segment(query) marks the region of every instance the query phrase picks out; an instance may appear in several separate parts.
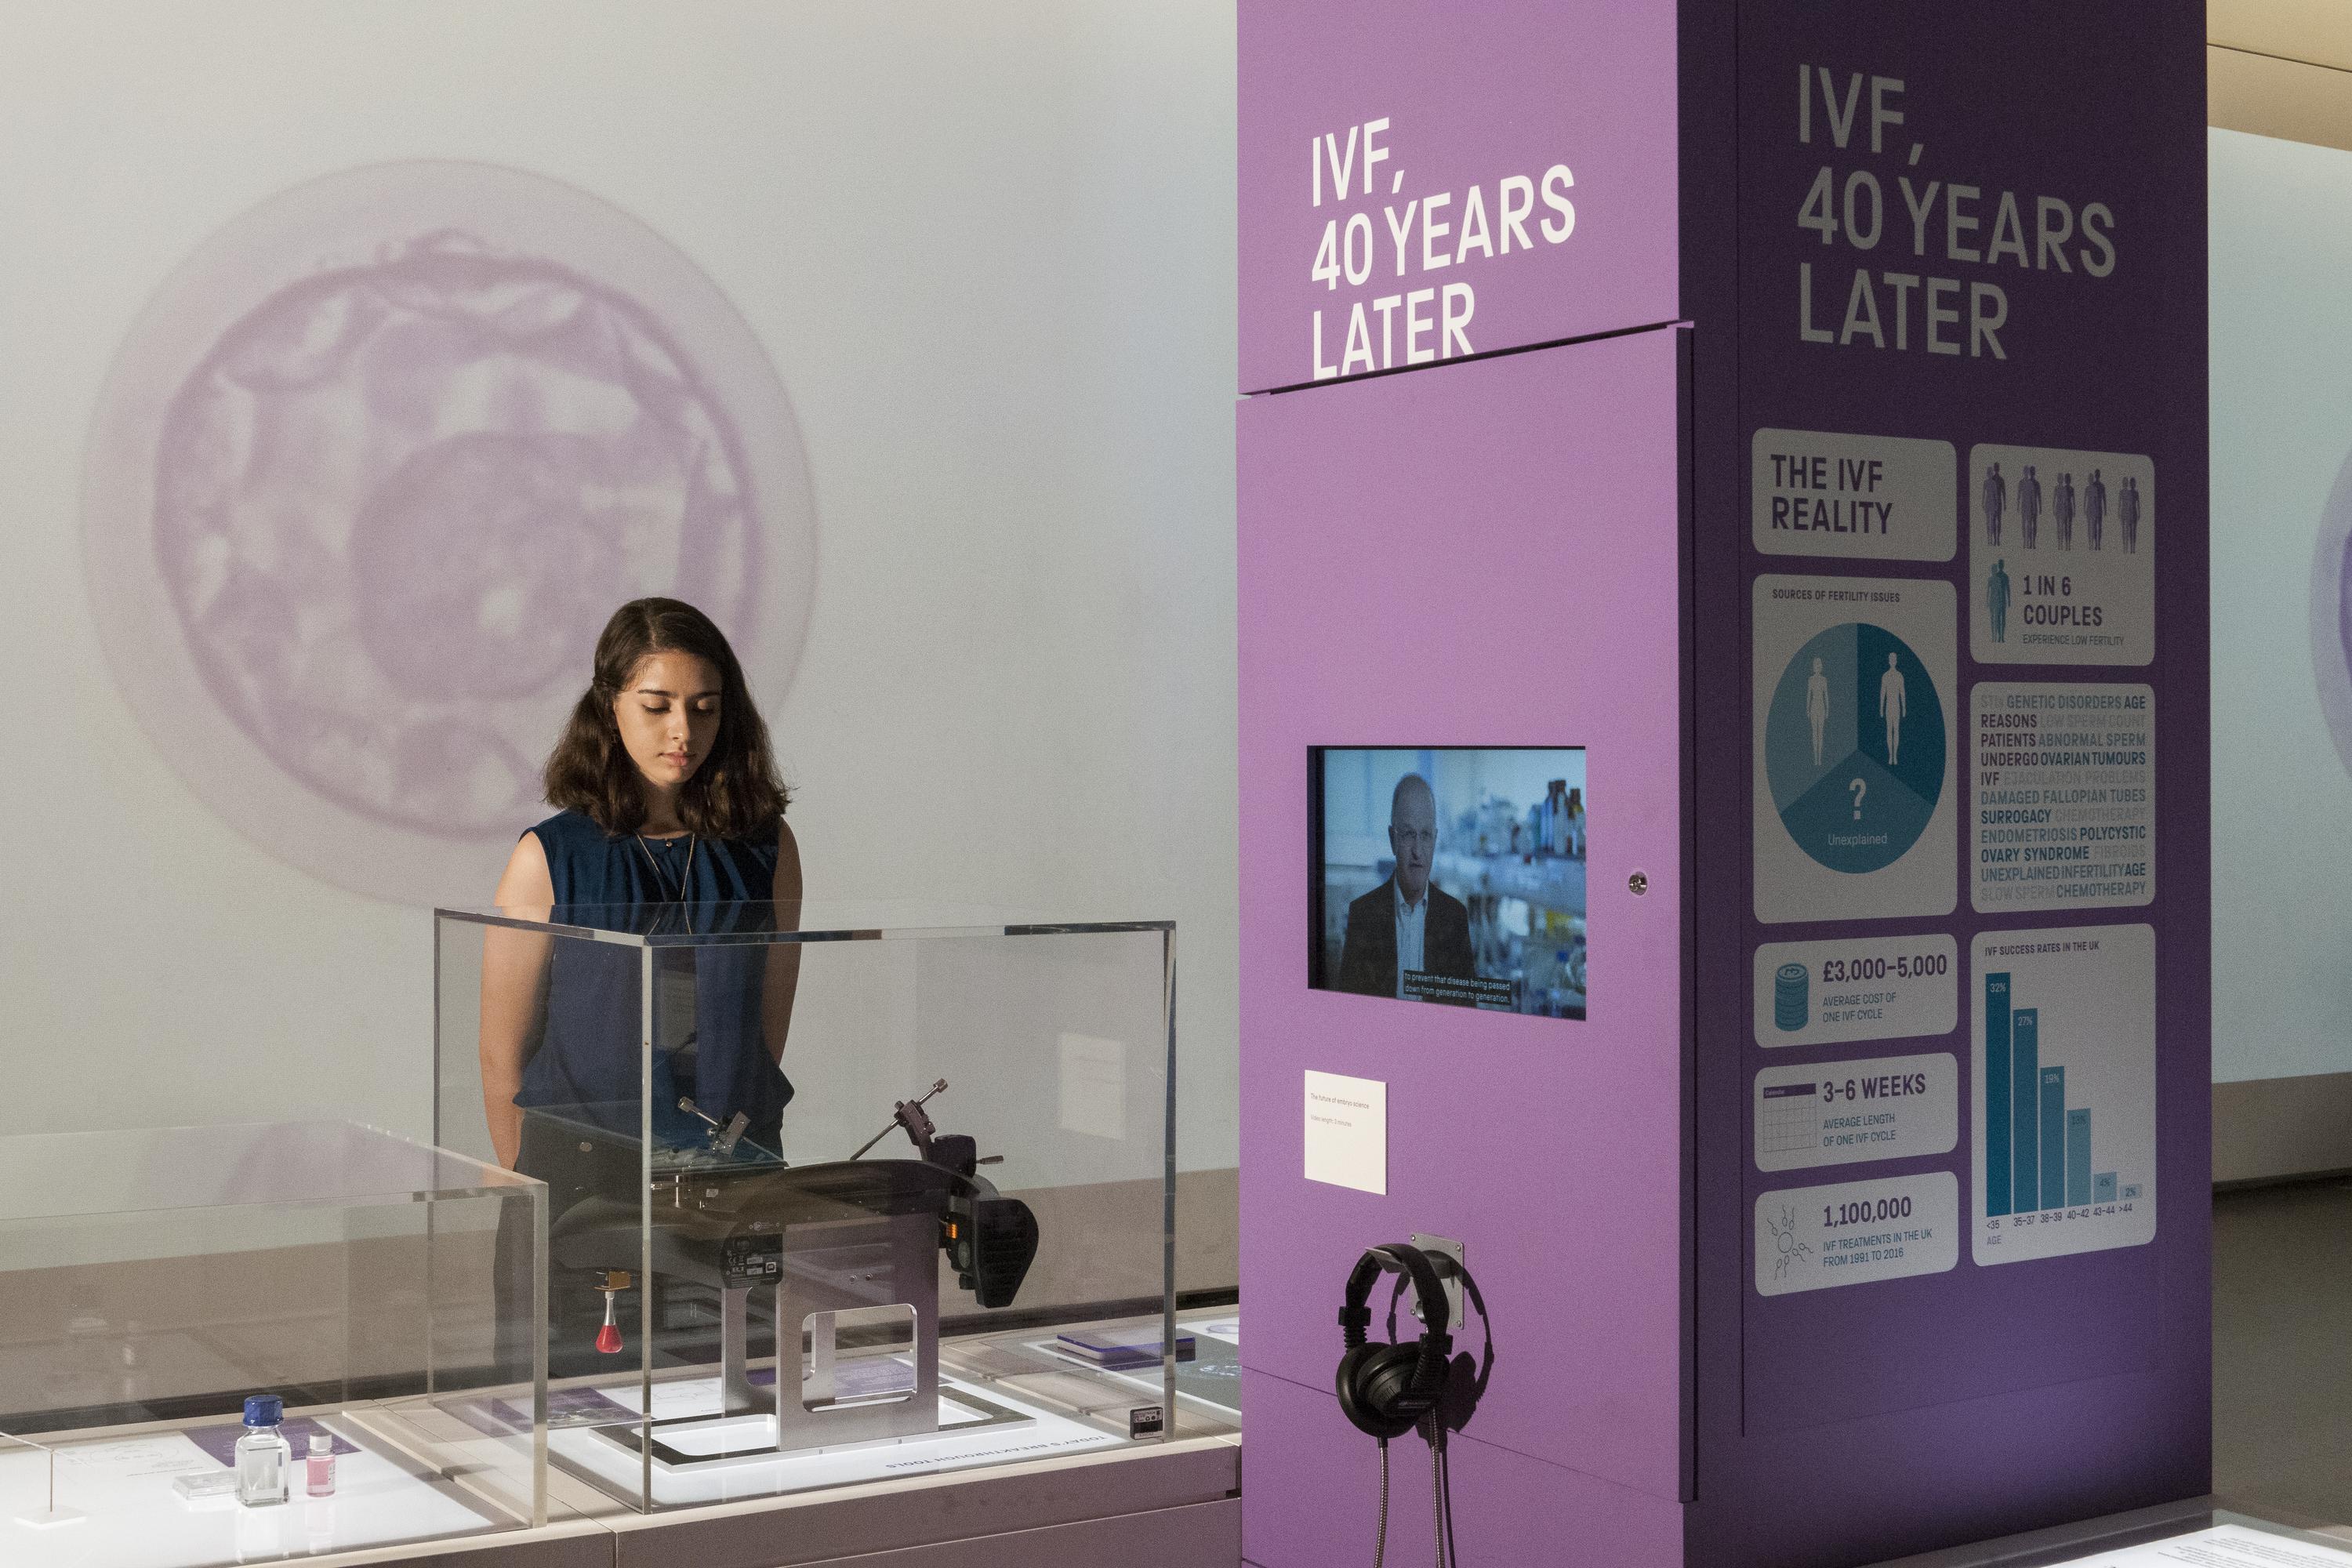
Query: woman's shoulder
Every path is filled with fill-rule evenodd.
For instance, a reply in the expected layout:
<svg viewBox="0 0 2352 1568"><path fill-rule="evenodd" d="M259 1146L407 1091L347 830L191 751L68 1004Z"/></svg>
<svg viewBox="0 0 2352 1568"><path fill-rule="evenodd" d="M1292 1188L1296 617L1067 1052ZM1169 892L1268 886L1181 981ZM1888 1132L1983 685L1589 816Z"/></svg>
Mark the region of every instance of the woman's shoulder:
<svg viewBox="0 0 2352 1568"><path fill-rule="evenodd" d="M745 831L733 837L731 841L752 850L772 853L778 848L784 827L782 816L777 816L755 824Z"/></svg>
<svg viewBox="0 0 2352 1568"><path fill-rule="evenodd" d="M528 832L551 849L565 847L602 844L617 837L608 833L583 812L568 808L535 825Z"/></svg>

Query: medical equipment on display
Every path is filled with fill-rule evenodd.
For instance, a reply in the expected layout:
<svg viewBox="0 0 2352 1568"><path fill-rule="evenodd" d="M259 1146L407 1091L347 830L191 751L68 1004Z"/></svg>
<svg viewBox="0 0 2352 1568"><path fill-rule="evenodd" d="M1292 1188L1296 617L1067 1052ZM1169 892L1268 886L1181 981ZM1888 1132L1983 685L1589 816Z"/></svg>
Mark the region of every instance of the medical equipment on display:
<svg viewBox="0 0 2352 1568"><path fill-rule="evenodd" d="M891 1123L849 1159L801 1166L688 1161L663 1168L654 1179L651 1247L654 1278L716 1289L719 1304L719 1396L717 1413L653 1420L647 1444L656 1458L671 1466L715 1463L755 1454L903 1437L1016 1419L1013 1413L966 1394L957 1398L978 1415L942 1421L939 1378L939 1271L933 1255L942 1254L982 1309L1011 1306L1036 1253L1040 1232L1033 1211L976 1173L981 1159L971 1136L938 1133L922 1106L948 1087L941 1079L922 1098L896 1104ZM597 1272L608 1308L596 1346L609 1352L622 1348L614 1304L645 1241L636 1204L592 1195L561 1216L550 1233L554 1266ZM772 1302L779 1345L777 1378L766 1395L754 1387L750 1346L752 1300L762 1291ZM916 1158L862 1159L893 1127L906 1131ZM635 1426L611 1429L612 1440L635 1448L641 1436Z"/></svg>

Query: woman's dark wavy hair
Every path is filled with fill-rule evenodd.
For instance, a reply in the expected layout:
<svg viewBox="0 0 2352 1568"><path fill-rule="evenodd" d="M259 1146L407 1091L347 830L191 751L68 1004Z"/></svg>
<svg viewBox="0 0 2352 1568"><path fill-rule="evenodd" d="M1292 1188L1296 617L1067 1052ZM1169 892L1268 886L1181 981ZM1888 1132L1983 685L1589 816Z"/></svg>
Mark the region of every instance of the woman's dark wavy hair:
<svg viewBox="0 0 2352 1568"><path fill-rule="evenodd" d="M611 835L635 833L646 818L640 773L622 743L614 715L614 703L645 657L656 653L682 653L703 659L721 673L720 723L713 750L680 791L677 814L687 829L702 837L735 839L772 825L784 812L790 795L777 777L769 734L732 649L716 625L696 607L676 599L651 597L625 603L610 618L596 643L592 683L579 700L544 768L545 798L557 808L581 810Z"/></svg>

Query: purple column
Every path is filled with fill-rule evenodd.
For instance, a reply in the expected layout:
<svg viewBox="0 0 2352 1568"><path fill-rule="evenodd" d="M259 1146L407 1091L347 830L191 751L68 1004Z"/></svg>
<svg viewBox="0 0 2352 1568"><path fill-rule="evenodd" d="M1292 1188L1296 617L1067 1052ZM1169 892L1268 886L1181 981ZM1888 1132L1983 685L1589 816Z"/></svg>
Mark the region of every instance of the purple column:
<svg viewBox="0 0 2352 1568"><path fill-rule="evenodd" d="M1246 1558L1265 1568L1359 1562L1369 1549L1376 1450L1342 1420L1330 1390L1340 1284L1360 1247L1422 1231L1464 1238L1500 1327L1495 1384L1455 1451L1457 1526L1469 1556L1549 1562L1570 1542L1612 1564L1834 1568L2203 1492L2210 1474L2203 183L2201 14L2185 0L1945 7L1487 4L1244 3L1241 20L1240 736ZM1307 987L1307 748L1311 746L1584 745L1591 779L1590 1014L1580 1023L1436 1009ZM2042 1151L2038 1026L2084 1004L2039 979L2014 1016L1987 1016L1986 932L2147 923L2165 984L2150 1040L2154 1239L2043 1256L1990 1242L2042 1224ZM1979 905L1976 687L2154 691L2154 892L2022 909ZM2045 641L2037 559L1982 560L1976 448L2028 449L2046 485L2122 455L2156 478L2139 540L2162 563L2147 606L2102 603L2107 650L2080 660ZM1752 1115L1759 1071L1812 1062L1866 1078L1868 1058L1917 1050L1957 1063L1958 1142L1830 1167L1759 1169ZM1879 937L1950 939L1961 956L1944 1035L1796 1039L1754 1014L1765 945L1826 943L1805 961L1816 996L1838 988L1820 965ZM1767 575L1845 595L1852 629L1823 624L1820 704L1797 679L1793 706L1847 704L1796 757L1839 743L1881 770L1800 781L1840 795L1757 809L1772 781L1757 597ZM1820 534L1773 542L1751 526L1753 451L1861 441L1804 500L1838 497L1839 473L1948 452L1867 508L1814 506ZM1306 1181L1300 1077L1310 1069L1382 1080L1390 1106L1384 1194ZM1820 898L1789 898L1770 854L1809 829L1825 834ZM1881 1223L1879 1187L1809 1205L1840 1184L1890 1184L1909 1236L1842 1247L1838 1226ZM1408 1542L1427 1523L1423 1453L1406 1438L1391 1531ZM1913 847L1872 859L1870 833L1908 798ZM1999 580L2015 584L1999 647L1973 635ZM2130 1119L2102 1101L2099 1163L2133 1146ZM2081 1038L2039 1045L2087 1087ZM1877 606L1888 586L1926 609L1898 627ZM1874 1271L1895 1245L1927 1265ZM1981 1124L1997 1090L2011 1125Z"/></svg>

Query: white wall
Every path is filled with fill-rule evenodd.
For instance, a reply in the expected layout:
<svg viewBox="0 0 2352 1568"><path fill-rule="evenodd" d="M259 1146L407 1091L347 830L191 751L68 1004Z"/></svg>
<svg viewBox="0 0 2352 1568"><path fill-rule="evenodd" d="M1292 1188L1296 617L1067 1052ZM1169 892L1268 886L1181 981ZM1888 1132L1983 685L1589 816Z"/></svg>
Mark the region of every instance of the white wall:
<svg viewBox="0 0 2352 1568"><path fill-rule="evenodd" d="M16 215L0 261L1 616L16 635L0 811L13 840L5 919L6 1131L340 1114L418 1133L429 1126L431 931L420 901L484 902L511 837L400 847L287 781L233 724L199 724L174 768L157 749L202 703L140 712L85 587L85 466L110 367L142 312L238 215L304 182L362 165L421 158L478 160L562 182L641 220L732 302L788 396L805 455L817 555L803 644L769 625L764 698L788 775L813 897L902 895L1177 918L1187 1164L1231 1163L1235 1087L1232 6L1229 0L874 4L507 2L478 5L226 0L169 5L53 2L13 7L0 68L0 209ZM544 733L549 696L526 700L520 731ZM138 600L111 599L119 625L155 626ZM90 491L144 479L100 467Z"/></svg>
<svg viewBox="0 0 2352 1568"><path fill-rule="evenodd" d="M2352 444L2352 153L2214 129L2210 132L2210 209L2214 983L2214 1077L2222 1082L2352 1070L2352 738L2341 754L2322 704L2322 681L2343 679L2342 655L2315 635L2315 556Z"/></svg>

